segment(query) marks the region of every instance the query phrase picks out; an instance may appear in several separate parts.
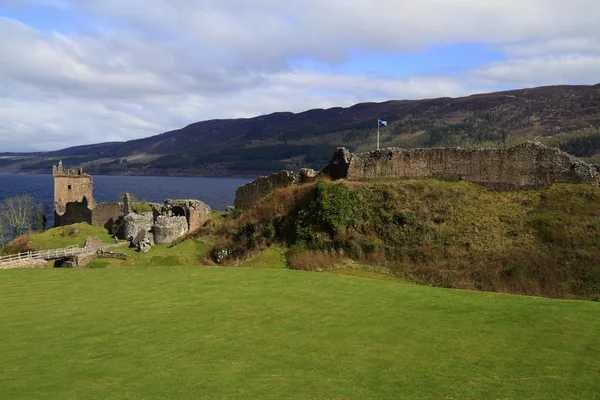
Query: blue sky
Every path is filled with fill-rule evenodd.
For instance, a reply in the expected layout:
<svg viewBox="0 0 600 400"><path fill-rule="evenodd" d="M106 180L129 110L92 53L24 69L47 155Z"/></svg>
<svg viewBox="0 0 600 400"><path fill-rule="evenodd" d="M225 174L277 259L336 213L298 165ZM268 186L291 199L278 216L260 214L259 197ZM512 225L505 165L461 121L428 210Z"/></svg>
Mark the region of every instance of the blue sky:
<svg viewBox="0 0 600 400"><path fill-rule="evenodd" d="M205 119L249 117L279 111L298 112L313 108L349 106L359 102L462 96L482 92L547 85L600 83L600 55L600 2L593 0L484 0L286 0L91 0L0 0L0 59L0 151L32 151L60 149L68 146L151 136Z"/></svg>

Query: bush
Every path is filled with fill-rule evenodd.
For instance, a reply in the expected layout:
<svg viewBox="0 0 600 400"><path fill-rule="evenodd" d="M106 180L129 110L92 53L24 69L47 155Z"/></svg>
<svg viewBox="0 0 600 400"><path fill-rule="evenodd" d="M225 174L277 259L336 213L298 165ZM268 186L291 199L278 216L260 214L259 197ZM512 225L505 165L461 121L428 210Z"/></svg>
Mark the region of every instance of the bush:
<svg viewBox="0 0 600 400"><path fill-rule="evenodd" d="M555 242L559 239L561 231L559 222L553 216L549 215L543 215L535 218L533 222L536 230L541 240L548 242Z"/></svg>
<svg viewBox="0 0 600 400"><path fill-rule="evenodd" d="M28 234L25 234L20 236L7 245L4 250L4 254L15 254L32 251L37 251L32 245Z"/></svg>
<svg viewBox="0 0 600 400"><path fill-rule="evenodd" d="M566 282L561 285L561 291L570 294L583 297L595 295L600 295L600 266L598 266L587 270L582 273L580 278L572 281Z"/></svg>
<svg viewBox="0 0 600 400"><path fill-rule="evenodd" d="M514 278L520 278L523 274L525 270L526 267L524 262L523 261L519 261L519 262L510 263L504 266L502 270L503 275L507 277Z"/></svg>

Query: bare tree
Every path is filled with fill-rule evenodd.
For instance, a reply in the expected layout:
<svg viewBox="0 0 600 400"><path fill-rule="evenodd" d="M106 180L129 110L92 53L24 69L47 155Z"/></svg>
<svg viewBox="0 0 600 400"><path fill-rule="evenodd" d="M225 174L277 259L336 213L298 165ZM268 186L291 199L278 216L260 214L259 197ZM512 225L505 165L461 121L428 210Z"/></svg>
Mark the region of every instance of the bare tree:
<svg viewBox="0 0 600 400"><path fill-rule="evenodd" d="M8 239L17 237L27 232L34 230L43 230L45 225L44 208L42 203L37 203L33 197L28 194L7 198L5 198L0 204L0 249L5 244Z"/></svg>

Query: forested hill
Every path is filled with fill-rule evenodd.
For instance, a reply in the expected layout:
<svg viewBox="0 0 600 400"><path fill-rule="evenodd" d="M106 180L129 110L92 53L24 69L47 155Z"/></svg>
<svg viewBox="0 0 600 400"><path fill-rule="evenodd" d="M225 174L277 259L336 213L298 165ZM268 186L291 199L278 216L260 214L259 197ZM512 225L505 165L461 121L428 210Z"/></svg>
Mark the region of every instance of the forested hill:
<svg viewBox="0 0 600 400"><path fill-rule="evenodd" d="M323 168L336 147L344 146L357 153L376 149L377 118L388 121L388 126L381 129L381 147L503 147L534 139L556 146L574 155L593 161L600 158L600 84L592 86L553 86L474 95L460 98L390 101L382 103L361 103L348 108L315 109L296 114L283 112L246 119L213 120L194 123L181 129L142 139L119 143L114 142L80 146L44 153L0 154L0 172L25 172L48 173L60 158L67 167L83 166L87 172L101 174L218 176L254 176L283 169L297 169L302 167Z"/></svg>

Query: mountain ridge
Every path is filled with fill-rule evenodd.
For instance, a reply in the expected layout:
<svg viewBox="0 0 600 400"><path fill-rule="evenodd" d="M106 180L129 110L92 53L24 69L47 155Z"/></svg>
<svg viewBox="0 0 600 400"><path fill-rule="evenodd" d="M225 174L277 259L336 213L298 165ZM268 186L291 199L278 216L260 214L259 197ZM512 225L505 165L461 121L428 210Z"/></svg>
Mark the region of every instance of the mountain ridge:
<svg viewBox="0 0 600 400"><path fill-rule="evenodd" d="M0 158L0 172L20 172L47 173L61 158L68 167L82 166L91 173L137 175L244 176L255 176L283 169L297 169L303 167L322 168L336 147L344 146L355 152L374 150L378 119L388 120L388 127L380 129L381 147L504 147L528 140L546 140L560 135L566 143L583 130L592 130L583 142L590 144L582 146L579 138L576 146L562 143L558 147L576 156L589 158L600 157L600 134L595 132L600 126L600 84L548 86L477 94L456 98L444 97L416 100L390 100L378 103L373 102L359 103L349 107L315 108L298 113L278 112L250 118L205 120L153 136L122 142L111 142L76 146L48 152L26 153L3 153ZM570 146L579 150L570 151Z"/></svg>

